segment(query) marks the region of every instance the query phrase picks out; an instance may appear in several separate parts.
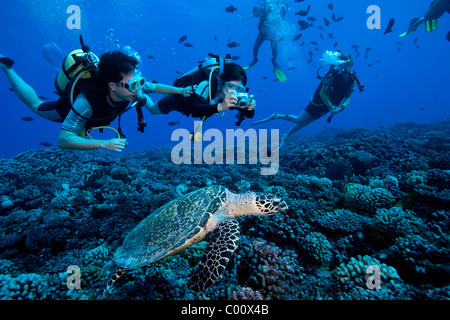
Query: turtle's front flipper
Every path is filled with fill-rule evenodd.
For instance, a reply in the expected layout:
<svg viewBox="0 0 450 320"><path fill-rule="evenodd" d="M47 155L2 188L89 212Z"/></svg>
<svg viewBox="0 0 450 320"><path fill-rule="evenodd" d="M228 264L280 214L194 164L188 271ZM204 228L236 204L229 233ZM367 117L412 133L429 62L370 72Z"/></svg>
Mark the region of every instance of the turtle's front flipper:
<svg viewBox="0 0 450 320"><path fill-rule="evenodd" d="M120 268L118 268L116 267L114 272L111 274L106 283L103 287L103 289L100 289L96 294L95 299L99 299L103 294L107 292L114 283L115 282L124 274L124 271Z"/></svg>
<svg viewBox="0 0 450 320"><path fill-rule="evenodd" d="M231 256L238 246L239 240L239 225L237 221L233 219L228 219L219 225L213 232L210 239L211 244L205 251L201 262L191 276L191 280L190 287L193 291L198 292L208 289L217 279L221 277Z"/></svg>

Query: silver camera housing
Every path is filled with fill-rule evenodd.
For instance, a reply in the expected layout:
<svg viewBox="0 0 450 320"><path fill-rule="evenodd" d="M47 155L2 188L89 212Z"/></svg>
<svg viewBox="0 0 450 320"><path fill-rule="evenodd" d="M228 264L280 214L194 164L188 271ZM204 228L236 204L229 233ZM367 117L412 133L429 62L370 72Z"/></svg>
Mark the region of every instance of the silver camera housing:
<svg viewBox="0 0 450 320"><path fill-rule="evenodd" d="M236 107L244 109L245 108L247 108L249 104L251 104L252 101L252 97L246 92L239 92L241 93L237 93L237 100Z"/></svg>

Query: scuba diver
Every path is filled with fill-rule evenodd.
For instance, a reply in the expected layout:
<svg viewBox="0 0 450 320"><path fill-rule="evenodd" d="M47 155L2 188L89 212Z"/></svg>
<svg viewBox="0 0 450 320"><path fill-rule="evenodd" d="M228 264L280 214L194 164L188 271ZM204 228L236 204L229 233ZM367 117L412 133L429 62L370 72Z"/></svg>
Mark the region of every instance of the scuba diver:
<svg viewBox="0 0 450 320"><path fill-rule="evenodd" d="M62 123L57 142L58 146L63 149L78 150L103 149L120 152L127 146L127 141L120 129L120 115L135 106L140 120L138 130L142 131L146 124L138 109L147 104L151 104L152 100L141 92L142 87L147 87L147 92L174 93L189 95L190 89L178 88L162 85L148 84L137 68L138 60L120 51L107 52L102 55L100 59L85 46L80 35L82 49L74 50L64 59L61 70L55 80L55 85L60 97L55 101L42 101L31 86L26 83L13 69L14 60L0 55L0 67L5 74L18 98L32 111L43 118L56 122ZM95 139L90 140L82 138L92 129L101 129L108 125L119 116L119 126L117 133L117 138L105 140Z"/></svg>
<svg viewBox="0 0 450 320"><path fill-rule="evenodd" d="M254 7L253 14L256 17L260 17L260 21L258 27L259 32L253 47L253 61L243 69L247 70L258 62L258 54L260 46L267 40L269 41L272 49L272 63L274 68L274 72L280 82L285 82L287 79L277 63L278 47L278 42L282 40L278 34L280 25L285 21L285 15L289 8L287 2L283 0L266 0L261 7Z"/></svg>
<svg viewBox="0 0 450 320"><path fill-rule="evenodd" d="M188 96L184 95L169 94L160 99L152 105L146 105L147 109L153 114L167 114L172 111L176 111L188 116L202 119L202 123L208 118L215 114L229 110L238 110L236 116L238 120L235 125L240 125L245 118L254 118L256 103L252 95L248 95L247 80L247 76L245 70L239 65L235 63L229 62L229 54L225 59L220 56L209 54L210 57L201 62L197 67L177 78L173 84L176 87L182 87L191 88L192 94ZM144 94L146 90L144 87Z"/></svg>
<svg viewBox="0 0 450 320"><path fill-rule="evenodd" d="M416 31L419 26L423 23L425 23L425 28L426 32L430 32L436 30L438 26L438 20L445 12L450 13L450 0L435 0L431 3L430 8L425 14L425 15L419 18L413 18L410 23L409 29L398 37L403 37L407 35ZM445 38L450 42L450 30Z"/></svg>
<svg viewBox="0 0 450 320"><path fill-rule="evenodd" d="M323 67L330 66L330 69L324 77L317 76L321 80L308 105L302 113L298 116L275 113L265 119L252 123L252 126L279 119L289 121L295 123L295 126L290 129L286 134L281 135L280 147L290 135L322 117L330 111L331 115L326 121L331 122L333 116L344 110L349 103L353 93L356 82L360 91L364 91L364 85L361 84L354 71L350 71L353 65L353 60L351 56L337 51L326 51L321 60L324 64L318 71Z"/></svg>

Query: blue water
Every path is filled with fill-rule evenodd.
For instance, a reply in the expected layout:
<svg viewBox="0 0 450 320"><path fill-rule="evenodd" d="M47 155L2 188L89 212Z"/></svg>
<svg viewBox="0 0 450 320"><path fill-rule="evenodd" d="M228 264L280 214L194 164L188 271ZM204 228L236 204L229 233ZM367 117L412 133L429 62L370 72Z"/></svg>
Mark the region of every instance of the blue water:
<svg viewBox="0 0 450 320"><path fill-rule="evenodd" d="M299 41L286 41L281 45L278 60L288 79L285 83L275 82L272 70L270 45L266 41L260 49L259 63L248 71L248 84L257 101L256 119L261 119L276 111L284 113L299 114L307 104L311 94L318 84L316 73L322 53L326 50L332 50L334 42L339 41L338 49L351 54L356 62L354 68L367 89L362 93L356 91L349 107L329 124L322 118L296 134L312 134L329 127L347 128L358 126L371 128L386 127L405 122L428 123L450 117L449 103L450 99L448 76L450 72L449 54L450 44L445 37L450 28L450 16L446 13L439 21L439 27L436 31L426 34L422 25L416 33L401 39L397 36L406 30L412 17L423 15L431 1L408 0L348 1L321 0L298 2L287 0L291 8L285 19L293 26L293 36L300 33L297 20L303 18L294 13L311 5L310 15L318 19L311 28L306 29ZM172 1L111 1L102 0L90 1L49 1L7 1L1 0L0 5L1 17L0 22L1 38L0 53L15 59L15 70L41 95L56 100L53 83L56 70L41 56L42 46L53 41L67 52L79 48L78 38L81 33L91 49L99 55L106 50L113 50L118 45L129 45L140 54L143 60L143 72L148 79L171 85L177 74L191 69L210 52L240 56L238 63L244 66L252 60L252 47L257 34L258 19L251 14L256 1L190 0ZM3 74L0 74L0 94L2 98L0 109L1 124L0 129L1 140L0 157L11 157L28 150L42 148L40 142L49 142L55 147L60 125L37 117L16 98ZM136 113L130 110L123 118L122 127L127 136L129 145L126 151L153 148L172 143L170 137L175 128L168 125L169 121L180 120L180 127L193 130L193 119L174 112L168 115L152 115L145 111L147 125L144 135L136 130ZM234 112L229 112L223 117L214 116L205 123L205 128L234 129ZM381 9L381 30L369 30L366 26L367 6L377 4ZM71 4L81 7L81 30L69 30L65 24L70 15L66 11ZM263 128L279 128L282 134L292 126L289 122L275 121ZM332 11L326 6L334 1L334 12L345 19L337 24L331 20ZM383 34L391 16L396 20L392 33ZM188 48L177 42L183 34L194 47ZM323 16L333 23L322 31L317 27L323 24ZM228 39L241 44L235 48L227 48ZM239 9L233 13L226 12L225 8L232 4ZM352 44L358 45L361 55L356 59ZM313 63L307 63L309 50L314 52ZM247 119L241 125L246 130L252 121ZM319 41L317 52L309 41ZM34 121L24 122L21 117L32 116ZM99 138L112 138L111 133L105 133ZM364 56L368 47L372 48L366 60ZM160 95L152 94L152 100L158 99ZM328 33L333 33L334 39L329 38ZM298 45L305 40L305 46Z"/></svg>

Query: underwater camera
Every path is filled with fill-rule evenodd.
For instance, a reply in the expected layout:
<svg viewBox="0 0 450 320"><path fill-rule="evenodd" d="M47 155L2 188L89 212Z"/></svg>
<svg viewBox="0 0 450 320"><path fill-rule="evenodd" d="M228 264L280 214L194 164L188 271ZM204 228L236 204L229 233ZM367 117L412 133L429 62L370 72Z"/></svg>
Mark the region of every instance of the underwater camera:
<svg viewBox="0 0 450 320"><path fill-rule="evenodd" d="M252 97L246 92L239 92L241 93L237 93L237 101L236 106L243 109L248 107L249 103L250 105L252 101Z"/></svg>

